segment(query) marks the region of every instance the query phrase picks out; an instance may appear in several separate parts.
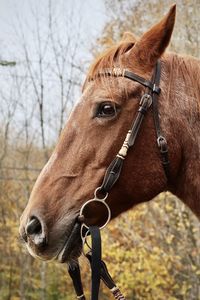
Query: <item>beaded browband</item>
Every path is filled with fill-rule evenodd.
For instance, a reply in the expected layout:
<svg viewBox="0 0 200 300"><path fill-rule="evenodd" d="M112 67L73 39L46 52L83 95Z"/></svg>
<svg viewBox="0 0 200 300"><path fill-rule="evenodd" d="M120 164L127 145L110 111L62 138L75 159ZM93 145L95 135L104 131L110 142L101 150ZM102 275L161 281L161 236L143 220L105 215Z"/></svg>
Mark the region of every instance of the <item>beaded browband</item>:
<svg viewBox="0 0 200 300"><path fill-rule="evenodd" d="M105 68L102 73L101 71L99 72L95 75L90 77L89 75L88 80L88 82L90 82L101 77L111 77L109 76L116 77L122 77L130 79L135 81L141 84L146 87L147 87L155 93L158 94L160 93L160 89L158 85L157 87L156 84L139 76L126 69L123 69L118 67L115 67L111 68Z"/></svg>
<svg viewBox="0 0 200 300"><path fill-rule="evenodd" d="M105 68L101 73L101 71L99 72L95 75L91 77L89 75L88 81L91 82L89 81L94 81L96 79L100 77L107 77L111 76L116 77L124 77L124 74L126 70L121 68L115 67L113 68Z"/></svg>

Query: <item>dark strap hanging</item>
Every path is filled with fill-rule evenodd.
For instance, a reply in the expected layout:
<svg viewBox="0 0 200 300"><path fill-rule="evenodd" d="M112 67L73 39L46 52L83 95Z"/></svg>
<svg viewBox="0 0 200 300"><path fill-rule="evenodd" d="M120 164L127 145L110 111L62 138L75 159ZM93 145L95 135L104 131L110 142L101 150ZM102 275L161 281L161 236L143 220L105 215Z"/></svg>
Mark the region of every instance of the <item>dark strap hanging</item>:
<svg viewBox="0 0 200 300"><path fill-rule="evenodd" d="M89 232L91 236L91 243L92 241L91 247L90 262L92 275L91 294L91 300L98 300L99 290L100 286L101 272L101 237L99 227L95 226L91 226L90 228L89 226ZM82 300L86 300L85 296L84 296L79 266L78 261L74 265L70 265L68 269L69 275L71 276L76 294L77 295L77 299Z"/></svg>
<svg viewBox="0 0 200 300"><path fill-rule="evenodd" d="M100 286L100 282L101 274L100 276L101 264L101 237L99 227L95 226L92 226L88 228L91 235L92 246L91 263L92 280L91 293L91 300L98 300L99 290Z"/></svg>
<svg viewBox="0 0 200 300"><path fill-rule="evenodd" d="M117 287L108 271L107 267L105 263L101 258L101 239L100 232L99 228L95 226L91 226L89 229L92 241L92 245L91 250L86 255L91 267L92 277L91 296L91 300L98 300L99 291L100 283L100 278L110 290L116 300L126 300L118 287ZM82 300L86 300L85 296L84 296L79 266L78 261L73 266L69 266L68 271L72 279L74 287L77 297L77 299Z"/></svg>
<svg viewBox="0 0 200 300"><path fill-rule="evenodd" d="M115 299L120 300L126 300L125 298L118 287L116 285L108 271L107 267L104 261L102 259L101 262L101 267L100 272L101 278L105 285L109 288L113 295ZM91 252L88 252L86 256L91 264Z"/></svg>
<svg viewBox="0 0 200 300"><path fill-rule="evenodd" d="M72 280L73 284L77 297L77 299L82 300L86 300L85 295L84 297L83 289L82 285L81 278L80 270L78 261L73 265L69 265L68 270L68 272Z"/></svg>

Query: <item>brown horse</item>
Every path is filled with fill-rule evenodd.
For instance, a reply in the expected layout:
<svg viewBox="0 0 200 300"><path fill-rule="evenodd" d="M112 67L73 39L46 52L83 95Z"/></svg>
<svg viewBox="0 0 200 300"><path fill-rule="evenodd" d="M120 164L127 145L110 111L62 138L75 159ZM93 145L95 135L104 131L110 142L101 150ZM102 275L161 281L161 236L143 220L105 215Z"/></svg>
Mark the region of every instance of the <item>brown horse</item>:
<svg viewBox="0 0 200 300"><path fill-rule="evenodd" d="M111 191L106 201L111 210L112 218L140 203L150 200L161 192L168 190L181 198L183 202L191 208L196 215L200 216L200 121L200 64L197 59L164 52L169 43L175 22L175 6L172 6L169 12L163 19L144 34L140 39L136 39L132 34L126 33L120 43L115 45L95 61L91 67L83 88L82 96L72 113L63 131L59 141L49 161L42 171L36 182L27 206L21 218L20 234L26 242L27 248L32 255L46 260L59 259L59 254L64 247L68 247L66 262L77 256L81 253L81 244L80 233L72 230L81 207L87 200L92 198L96 188L101 185L106 169L118 152L122 145L127 132L138 109L138 103L145 90L142 85L123 77L100 76L106 69L115 67L129 70L142 77L150 80L157 61L161 60L161 92L158 98L159 102L159 114L162 130L168 143L170 166L170 181L168 181L161 163L159 150L156 141L156 133L151 108L147 113L134 146L129 151L122 170L121 176ZM93 206L93 223L97 222L103 218L102 211Z"/></svg>

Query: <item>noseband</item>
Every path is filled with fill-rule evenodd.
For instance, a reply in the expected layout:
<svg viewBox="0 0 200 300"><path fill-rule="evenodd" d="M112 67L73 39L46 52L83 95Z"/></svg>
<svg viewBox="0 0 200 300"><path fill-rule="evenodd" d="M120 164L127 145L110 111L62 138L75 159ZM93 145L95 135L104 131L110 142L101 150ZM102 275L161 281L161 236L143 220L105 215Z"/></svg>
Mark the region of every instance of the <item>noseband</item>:
<svg viewBox="0 0 200 300"><path fill-rule="evenodd" d="M101 259L101 238L99 229L101 229L107 225L111 218L111 211L106 201L109 193L121 174L123 163L128 153L129 148L133 147L142 123L148 110L152 107L153 116L157 140L157 144L160 152L160 156L167 181L170 181L170 166L169 162L167 142L161 131L158 108L158 97L161 91L160 86L161 66L160 61L158 61L155 68L151 81L145 79L127 70L119 68L107 69L102 73L98 73L94 78L90 78L89 81L93 80L98 77L106 77L110 76L117 77L124 77L137 82L146 87L146 90L139 103L139 107L136 115L128 132L121 148L116 156L107 169L101 186L96 189L94 194L94 198L85 202L80 211L79 221L82 223L81 228L81 236L84 247L85 242L89 246L90 250L86 255L91 265L92 273L92 281L91 300L98 300L100 280L101 278L107 286L108 286L116 299L121 300L125 299L113 281L108 272L105 264ZM91 226L86 223L85 213L87 208L95 203L100 204L107 214L106 221L98 227L96 226ZM79 267L77 263L76 267L70 267L69 272L72 278L78 299L85 300L82 287ZM92 246L90 247L87 242L87 236L91 234Z"/></svg>

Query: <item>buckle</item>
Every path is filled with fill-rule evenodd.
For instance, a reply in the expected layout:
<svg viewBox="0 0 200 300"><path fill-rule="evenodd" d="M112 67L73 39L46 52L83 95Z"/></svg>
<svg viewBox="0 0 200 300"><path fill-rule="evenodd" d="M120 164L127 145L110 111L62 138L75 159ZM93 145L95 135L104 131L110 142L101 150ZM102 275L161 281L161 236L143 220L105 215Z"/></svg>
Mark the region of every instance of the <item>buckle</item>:
<svg viewBox="0 0 200 300"><path fill-rule="evenodd" d="M158 146L159 147L161 152L167 152L168 151L167 147L167 143L166 139L162 136L160 136L157 138L157 142Z"/></svg>
<svg viewBox="0 0 200 300"><path fill-rule="evenodd" d="M152 98L150 94L144 94L141 99L139 105L146 109L150 107L152 103Z"/></svg>

